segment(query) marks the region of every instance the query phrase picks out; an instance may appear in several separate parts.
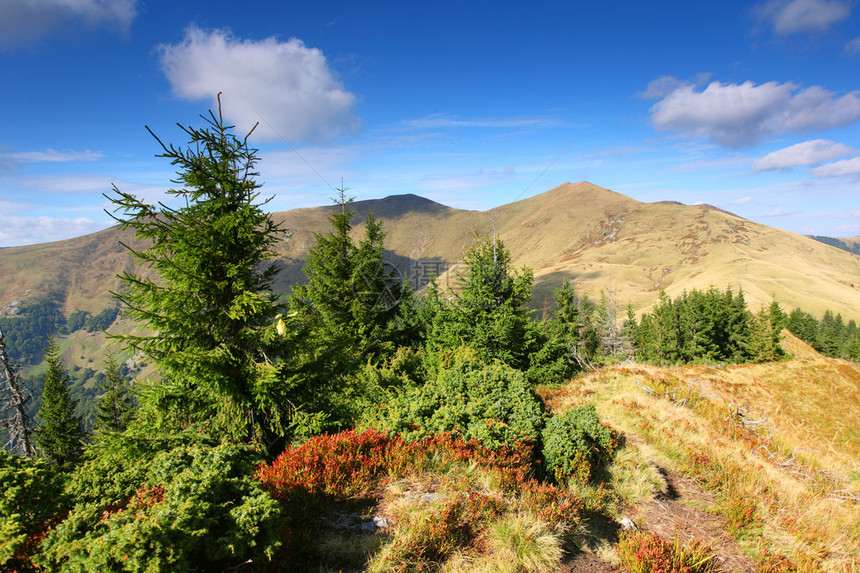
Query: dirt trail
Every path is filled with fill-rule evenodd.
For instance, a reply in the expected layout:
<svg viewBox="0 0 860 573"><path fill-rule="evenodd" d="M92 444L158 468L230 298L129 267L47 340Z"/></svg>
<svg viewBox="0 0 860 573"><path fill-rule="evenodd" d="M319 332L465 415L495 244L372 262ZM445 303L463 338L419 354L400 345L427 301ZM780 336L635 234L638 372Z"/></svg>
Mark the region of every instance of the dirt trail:
<svg viewBox="0 0 860 573"><path fill-rule="evenodd" d="M647 504L625 511L624 516L630 518L641 530L655 533L668 540L672 540L676 534L684 541L696 537L711 544L722 572L755 572L755 563L744 555L726 530L722 518L702 509L714 505L714 496L695 482L678 473L663 471L668 486L666 494L662 494ZM591 554L582 553L574 556L566 562L562 570L566 573L622 573L626 571Z"/></svg>
<svg viewBox="0 0 860 573"><path fill-rule="evenodd" d="M581 554L574 557L565 563L562 571L566 573L623 573L624 570L615 567L609 563L589 554Z"/></svg>
<svg viewBox="0 0 860 573"><path fill-rule="evenodd" d="M676 533L683 541L695 537L707 542L713 547L722 571L755 572L755 564L750 558L743 554L726 529L722 518L702 509L711 506L715 503L714 496L705 490L697 483L678 473L663 471L668 487L667 494L659 496L647 504L629 511L626 516L633 520L635 524L643 530L653 532L669 540L673 539Z"/></svg>

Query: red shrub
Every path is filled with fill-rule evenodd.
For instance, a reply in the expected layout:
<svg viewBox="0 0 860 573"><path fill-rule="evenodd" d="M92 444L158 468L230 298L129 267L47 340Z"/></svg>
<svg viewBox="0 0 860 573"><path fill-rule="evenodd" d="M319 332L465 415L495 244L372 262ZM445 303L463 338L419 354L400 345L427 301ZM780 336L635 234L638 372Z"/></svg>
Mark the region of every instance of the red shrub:
<svg viewBox="0 0 860 573"><path fill-rule="evenodd" d="M672 543L652 533L640 532L626 532L621 535L618 545L618 549L622 565L632 573L711 573L717 571L717 564L713 558L710 547L697 539L693 539L686 543L681 543L677 536Z"/></svg>
<svg viewBox="0 0 860 573"><path fill-rule="evenodd" d="M298 490L311 494L346 495L365 493L374 478L388 473L389 468L403 465L402 450L407 446L401 438L390 438L386 433L370 430L360 433L351 430L337 434L316 436L299 446L288 449L270 465L261 464L257 471L257 477L276 498L283 498Z"/></svg>
<svg viewBox="0 0 860 573"><path fill-rule="evenodd" d="M442 434L420 441L409 443L399 437L391 437L386 433L370 429L362 432L352 430L332 435L317 436L296 447L288 449L270 465L262 464L258 467L256 476L276 498L283 499L295 494L326 495L339 498L367 494L379 477L399 477L427 467L434 455L444 460L475 462L482 466L500 471L505 484L512 488L529 480L533 472L533 458L531 446L524 444L516 448L501 447L492 451L476 442L465 442L448 434Z"/></svg>

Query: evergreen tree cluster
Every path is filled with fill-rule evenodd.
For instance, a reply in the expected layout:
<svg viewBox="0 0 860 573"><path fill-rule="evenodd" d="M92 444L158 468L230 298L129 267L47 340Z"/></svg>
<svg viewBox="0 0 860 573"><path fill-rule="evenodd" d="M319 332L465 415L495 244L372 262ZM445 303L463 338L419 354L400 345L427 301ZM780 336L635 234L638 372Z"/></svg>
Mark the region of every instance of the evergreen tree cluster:
<svg viewBox="0 0 860 573"><path fill-rule="evenodd" d="M350 200L345 195L345 189L340 189L330 216L331 231L316 236L316 243L305 259L306 283L294 287L288 302L288 316L281 319L285 338L294 349L293 369L301 383L296 385L292 431L302 435L351 426L362 403L362 390L357 386L356 373L366 364L379 364L401 347L410 347L416 343L419 332L414 312L414 300L408 284L403 282L397 270L385 262L383 245L385 233L372 213L364 221L364 237L356 244L352 237L354 212L349 209Z"/></svg>
<svg viewBox="0 0 860 573"><path fill-rule="evenodd" d="M748 310L743 291L733 292L731 288L721 291L713 287L705 291L692 290L672 300L663 290L652 312L643 314L638 324L628 319L633 332L637 359L658 364L765 362L779 359L784 354L779 344L780 334L786 323L786 316L776 302L754 314Z"/></svg>
<svg viewBox="0 0 860 573"><path fill-rule="evenodd" d="M787 327L794 335L811 345L814 349L826 356L860 362L860 329L853 319L846 323L840 314L835 314L829 310L825 312L820 321L812 314L797 308L788 315Z"/></svg>
<svg viewBox="0 0 860 573"><path fill-rule="evenodd" d="M451 296L443 298L434 287L431 292L425 317L427 324L427 346L430 351L466 345L474 349L485 362L499 360L518 370L528 371L531 365L531 356L538 351L542 341L538 331L531 322L528 304L531 297L533 277L531 270L526 269L516 272L511 268L510 255L502 241L485 239L478 241L464 256L465 272L457 279L458 290L445 294Z"/></svg>
<svg viewBox="0 0 860 573"><path fill-rule="evenodd" d="M91 315L88 311L76 310L72 312L66 321L65 328L61 330L65 333L71 333L80 330L85 330L88 332L94 332L98 330L107 330L115 321L119 315L119 307L115 306L104 310L95 315Z"/></svg>
<svg viewBox="0 0 860 573"><path fill-rule="evenodd" d="M12 317L0 318L0 327L4 333L7 351L12 361L21 365L35 365L42 361L48 339L59 331L66 323L58 298L54 296L41 298L21 307Z"/></svg>

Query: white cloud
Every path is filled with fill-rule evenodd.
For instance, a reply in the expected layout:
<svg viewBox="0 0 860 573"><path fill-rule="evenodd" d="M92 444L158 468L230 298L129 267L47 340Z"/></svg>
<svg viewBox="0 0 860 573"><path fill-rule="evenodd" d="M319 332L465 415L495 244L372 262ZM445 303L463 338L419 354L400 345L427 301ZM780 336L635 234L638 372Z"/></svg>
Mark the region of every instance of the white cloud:
<svg viewBox="0 0 860 573"><path fill-rule="evenodd" d="M79 152L60 152L49 148L44 151L21 152L8 154L7 157L15 161L25 163L43 163L91 161L101 160L105 154L98 152L87 151Z"/></svg>
<svg viewBox="0 0 860 573"><path fill-rule="evenodd" d="M16 201L12 201L0 199L0 212L4 213L8 215L9 214L28 210L38 205L35 203L27 203Z"/></svg>
<svg viewBox="0 0 860 573"><path fill-rule="evenodd" d="M759 85L748 82L741 84L725 84L713 82L700 92L690 83L677 88L651 107L652 120L656 129L683 132L689 136L705 138L725 146L736 147L753 144L767 135L823 129L850 124L860 118L860 91L854 91L840 97L818 86L800 89L795 84L770 82Z"/></svg>
<svg viewBox="0 0 860 573"><path fill-rule="evenodd" d="M637 95L645 99L658 99L666 96L680 87L690 84L700 85L704 85L710 80L711 74L702 72L696 75L693 82L681 80L673 76L661 76L650 82L644 92Z"/></svg>
<svg viewBox="0 0 860 573"><path fill-rule="evenodd" d="M640 94L640 97L647 99L657 99L662 98L683 86L685 82L673 76L661 76L649 82L645 91Z"/></svg>
<svg viewBox="0 0 860 573"><path fill-rule="evenodd" d="M816 139L796 144L770 153L754 161L752 165L752 171L757 172L769 171L816 164L853 154L854 150L846 145L828 140Z"/></svg>
<svg viewBox="0 0 860 573"><path fill-rule="evenodd" d="M97 212L106 204L103 195L112 196L114 183L122 191L132 194L144 201L153 204L160 201L170 205L177 200L167 194L168 186L133 182L102 174L60 174L16 178L13 183L17 190L16 198L27 198L42 204L51 203L54 210L58 209L57 197L66 196L74 197L79 207ZM52 200L46 200L45 195L53 195ZM85 206L89 200L89 207Z"/></svg>
<svg viewBox="0 0 860 573"><path fill-rule="evenodd" d="M803 33L822 33L828 31L833 25L849 16L850 10L848 3L840 0L776 0L762 5L758 8L759 16L771 25L775 34L780 35L787 35Z"/></svg>
<svg viewBox="0 0 860 573"><path fill-rule="evenodd" d="M798 214L798 211L782 209L777 209L770 212L761 214L760 217L785 217L792 216Z"/></svg>
<svg viewBox="0 0 860 573"><path fill-rule="evenodd" d="M668 173L701 172L707 170L722 170L735 168L748 165L749 159L745 157L737 156L731 156L718 159L707 159L690 161L673 166L664 171Z"/></svg>
<svg viewBox="0 0 860 573"><path fill-rule="evenodd" d="M848 224L844 225L836 226L835 230L838 231L837 235L842 238L856 238L857 233L860 232L860 224ZM858 216L855 213L854 216Z"/></svg>
<svg viewBox="0 0 860 573"><path fill-rule="evenodd" d="M72 219L43 216L32 216L0 215L0 246L7 247L49 242L80 236L99 231L111 225L107 222L98 222L86 217L81 217Z"/></svg>
<svg viewBox="0 0 860 573"><path fill-rule="evenodd" d="M284 43L273 37L258 41L236 39L226 30L205 31L191 26L182 42L174 45L161 45L159 49L162 68L178 97L194 100L208 100L217 109L216 95L222 91L222 109L226 120L236 125L239 134L247 133L256 122L261 123L253 136L259 140L276 140L281 136L293 144L309 141L323 141L358 128L358 121L352 111L356 98L334 76L323 53L318 49L306 47L301 40L293 38Z"/></svg>
<svg viewBox="0 0 860 573"><path fill-rule="evenodd" d="M746 196L735 200L731 202L731 204L736 205L743 205L748 204L752 202L754 198L751 196Z"/></svg>
<svg viewBox="0 0 860 573"><path fill-rule="evenodd" d="M810 170L811 174L818 177L833 177L851 175L860 175L860 157L853 158L839 161L823 165Z"/></svg>
<svg viewBox="0 0 860 573"><path fill-rule="evenodd" d="M853 54L860 54L860 36L850 41L846 44L844 49L846 53Z"/></svg>
<svg viewBox="0 0 860 573"><path fill-rule="evenodd" d="M110 191L112 179L107 175L64 174L62 175L48 175L23 178L19 181L21 186L43 192L61 194L100 194Z"/></svg>
<svg viewBox="0 0 860 573"><path fill-rule="evenodd" d="M102 26L126 33L137 12L137 0L0 0L0 48L8 49L32 45L36 40L60 30L71 30L79 31L81 24L90 28Z"/></svg>

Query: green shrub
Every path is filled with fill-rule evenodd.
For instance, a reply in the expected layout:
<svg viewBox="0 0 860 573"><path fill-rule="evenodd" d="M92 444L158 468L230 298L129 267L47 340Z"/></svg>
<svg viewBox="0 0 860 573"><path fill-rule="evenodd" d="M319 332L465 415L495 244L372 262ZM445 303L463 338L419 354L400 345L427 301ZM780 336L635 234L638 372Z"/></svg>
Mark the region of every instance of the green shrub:
<svg viewBox="0 0 860 573"><path fill-rule="evenodd" d="M547 473L559 482L572 478L582 483L590 481L599 465L609 461L617 446L617 440L613 432L607 427L601 424L593 404L587 404L576 408L572 408L562 413L549 418L543 431L543 454Z"/></svg>
<svg viewBox="0 0 860 573"><path fill-rule="evenodd" d="M31 558L39 541L47 529L57 520L57 515L64 503L62 478L55 469L43 460L32 460L12 455L0 449L0 570L9 571L26 571L32 569Z"/></svg>
<svg viewBox="0 0 860 573"><path fill-rule="evenodd" d="M103 434L97 442L90 444L84 454L84 460L66 482L66 491L77 504L92 504L104 506L121 505L131 498L137 489L145 485L149 466L156 453L140 446L139 442Z"/></svg>
<svg viewBox="0 0 860 573"><path fill-rule="evenodd" d="M436 375L424 384L409 385L395 390L391 399L370 413L364 425L400 434L410 441L441 433L452 432L468 440L476 440L491 448L504 444L511 445L524 441L537 442L545 419L543 404L521 372L498 361L487 363L481 360L473 349L462 347L437 362Z"/></svg>
<svg viewBox="0 0 860 573"><path fill-rule="evenodd" d="M342 421L353 421L347 426L352 426L368 412L376 410L378 404L385 402L390 394L398 389L414 386L416 380L422 380L426 378L423 361L423 352L401 346L389 356L377 362L369 362L354 372L344 376L340 387L337 392L328 397L328 411L338 412L336 418ZM328 431L340 431L347 428L342 422L340 425L332 424L321 429ZM321 431L310 433L296 433L296 437L301 438L321 433Z"/></svg>
<svg viewBox="0 0 860 573"><path fill-rule="evenodd" d="M160 571L220 570L252 559L256 561L270 559L279 544L278 533L282 521L280 507L252 476L255 460L247 448L231 446L209 447L193 445L179 447L156 455L148 469L144 484L137 489L132 497L120 505L88 502L78 504L66 520L47 536L37 562L46 569L54 571Z"/></svg>
<svg viewBox="0 0 860 573"><path fill-rule="evenodd" d="M567 346L562 344L560 340L551 337L538 331L542 339L539 344L539 349L530 356L530 366L525 372L526 377L532 385L551 385L563 382L575 372L575 363L569 358L570 353ZM537 326L532 328L537 331Z"/></svg>

